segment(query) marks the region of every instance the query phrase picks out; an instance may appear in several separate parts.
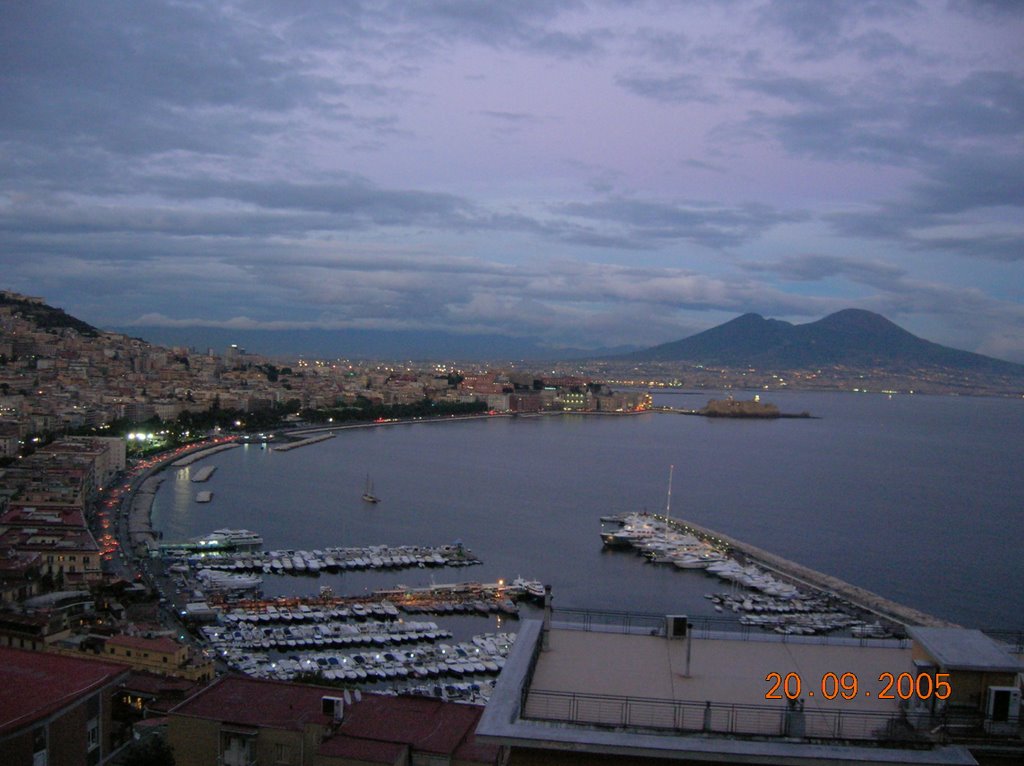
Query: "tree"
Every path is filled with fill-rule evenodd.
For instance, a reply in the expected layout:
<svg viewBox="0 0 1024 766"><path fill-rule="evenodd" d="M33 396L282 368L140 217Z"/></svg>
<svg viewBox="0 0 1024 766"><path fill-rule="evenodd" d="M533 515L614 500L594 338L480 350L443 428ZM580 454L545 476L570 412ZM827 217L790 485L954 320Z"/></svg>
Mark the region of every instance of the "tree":
<svg viewBox="0 0 1024 766"><path fill-rule="evenodd" d="M163 737L158 735L152 735L143 739L134 741L126 747L119 761L120 766L175 766L175 761L172 749Z"/></svg>

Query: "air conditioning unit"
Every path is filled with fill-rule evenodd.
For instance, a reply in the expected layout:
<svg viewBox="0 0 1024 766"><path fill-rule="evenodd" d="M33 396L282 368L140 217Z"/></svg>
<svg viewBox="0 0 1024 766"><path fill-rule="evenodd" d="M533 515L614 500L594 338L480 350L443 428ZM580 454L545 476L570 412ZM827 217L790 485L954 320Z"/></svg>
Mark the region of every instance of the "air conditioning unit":
<svg viewBox="0 0 1024 766"><path fill-rule="evenodd" d="M335 721L341 721L344 713L344 701L341 697L325 696L322 699L322 711L323 715L331 717Z"/></svg>
<svg viewBox="0 0 1024 766"><path fill-rule="evenodd" d="M669 639L680 639L685 638L689 629L688 615L666 615L666 634Z"/></svg>

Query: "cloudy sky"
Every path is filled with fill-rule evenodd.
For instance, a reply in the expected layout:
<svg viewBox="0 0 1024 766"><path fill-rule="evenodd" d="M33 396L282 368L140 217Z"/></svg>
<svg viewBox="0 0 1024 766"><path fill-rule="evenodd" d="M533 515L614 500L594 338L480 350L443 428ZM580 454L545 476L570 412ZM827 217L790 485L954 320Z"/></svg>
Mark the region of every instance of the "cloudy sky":
<svg viewBox="0 0 1024 766"><path fill-rule="evenodd" d="M0 5L0 287L37 294L101 327L162 327L426 329L530 337L547 344L589 347L672 341L749 311L802 323L850 305L877 311L931 340L1023 362L1024 353L1024 3L962 0L591 2L453 0L434 2L104 2L6 2Z"/></svg>

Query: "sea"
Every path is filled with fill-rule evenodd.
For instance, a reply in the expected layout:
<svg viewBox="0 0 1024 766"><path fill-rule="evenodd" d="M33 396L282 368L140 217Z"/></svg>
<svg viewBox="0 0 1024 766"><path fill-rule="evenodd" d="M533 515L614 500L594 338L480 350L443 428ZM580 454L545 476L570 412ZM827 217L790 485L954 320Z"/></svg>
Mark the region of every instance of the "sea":
<svg viewBox="0 0 1024 766"><path fill-rule="evenodd" d="M398 584L414 587L462 581L496 582L521 576L551 584L554 607L714 616L707 594L724 590L722 583L704 572L656 565L631 552L603 549L600 516L645 509L698 523L922 611L972 628L1024 630L1024 400L998 398L775 391L764 397L785 412L810 412L812 419L726 420L653 412L636 415L568 415L413 422L343 430L327 441L281 453L255 443L217 454L184 469L170 469L154 503L153 520L165 541L182 540L221 528L247 528L263 534L266 549L314 549L336 546L463 544L484 561L477 567L326 574L319 577L265 576L266 595L311 595L327 584L338 594L361 595ZM655 393L655 404L697 409L721 392ZM207 464L218 468L208 483L191 483L190 473ZM360 499L368 476L382 502L373 506ZM213 490L212 503L196 504L196 491Z"/></svg>

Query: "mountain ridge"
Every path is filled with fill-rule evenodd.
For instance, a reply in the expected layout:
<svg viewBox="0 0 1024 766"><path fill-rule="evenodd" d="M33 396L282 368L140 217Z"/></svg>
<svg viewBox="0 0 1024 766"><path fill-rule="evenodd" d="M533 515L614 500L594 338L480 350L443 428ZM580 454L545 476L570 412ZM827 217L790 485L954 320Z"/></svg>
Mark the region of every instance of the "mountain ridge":
<svg viewBox="0 0 1024 766"><path fill-rule="evenodd" d="M879 314L862 309L851 308L836 312L816 321L799 325L750 313L686 338L654 346L622 357L634 361L681 362L728 367L752 367L766 369L803 369L838 366L884 368L901 372L916 368L959 369L970 372L1024 377L1024 365L945 346L920 338Z"/></svg>

